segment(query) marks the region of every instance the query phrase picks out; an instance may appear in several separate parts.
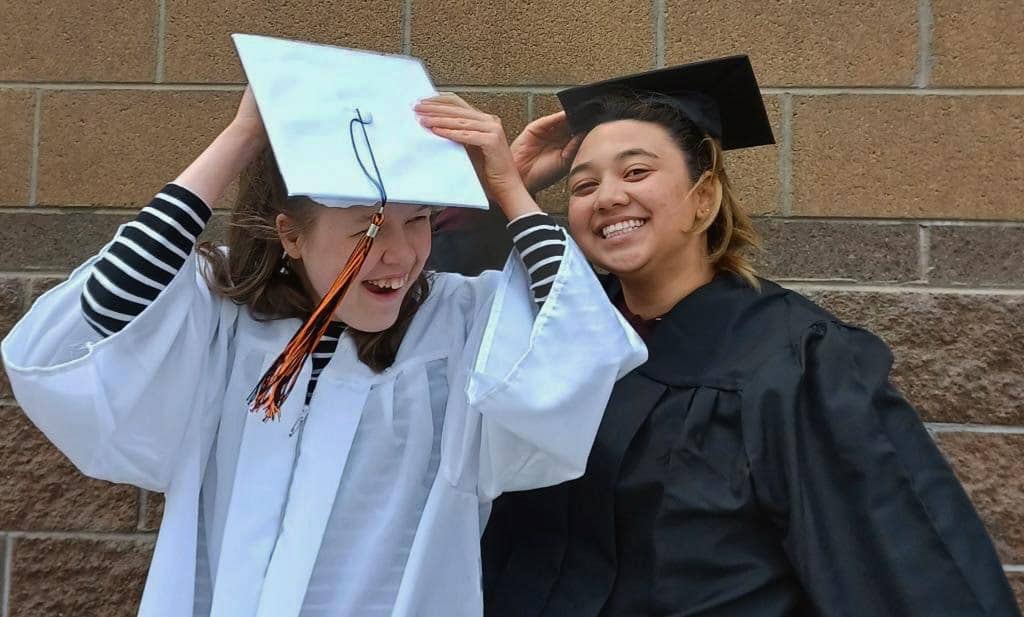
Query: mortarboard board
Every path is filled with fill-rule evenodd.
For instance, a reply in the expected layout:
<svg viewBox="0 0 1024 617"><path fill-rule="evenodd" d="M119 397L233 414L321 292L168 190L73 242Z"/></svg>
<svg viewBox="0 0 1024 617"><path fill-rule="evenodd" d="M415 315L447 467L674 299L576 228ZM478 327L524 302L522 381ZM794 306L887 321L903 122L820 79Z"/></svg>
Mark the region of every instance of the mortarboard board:
<svg viewBox="0 0 1024 617"><path fill-rule="evenodd" d="M289 197L303 196L330 207L376 206L377 213L329 290L268 369L248 398L252 411L263 411L265 421L279 417L280 408L296 383L299 372L326 331L335 312L362 265L384 220L386 203L485 208L489 205L464 147L435 135L420 125L413 109L418 100L437 94L422 62L414 58L248 34L232 35Z"/></svg>
<svg viewBox="0 0 1024 617"><path fill-rule="evenodd" d="M389 202L437 206L454 206L487 209L488 203L464 147L436 135L420 126L412 107L421 99L437 94L421 59L250 34L233 34L233 40L258 107L289 196L305 196L328 206L374 205L381 199L374 180L382 180ZM371 150L380 178L371 170ZM352 127L356 118L362 126Z"/></svg>
<svg viewBox="0 0 1024 617"><path fill-rule="evenodd" d="M667 102L677 108L706 132L720 141L724 150L774 144L774 138L757 82L748 57L743 54L624 76L560 91L557 95L566 113L572 133L584 132L592 127L597 99L606 95L621 94L647 96Z"/></svg>

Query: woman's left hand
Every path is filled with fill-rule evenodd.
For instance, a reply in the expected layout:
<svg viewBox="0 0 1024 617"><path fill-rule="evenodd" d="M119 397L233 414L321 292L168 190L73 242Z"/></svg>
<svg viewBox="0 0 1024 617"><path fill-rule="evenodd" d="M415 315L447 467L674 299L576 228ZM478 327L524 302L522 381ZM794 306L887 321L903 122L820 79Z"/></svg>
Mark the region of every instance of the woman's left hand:
<svg viewBox="0 0 1024 617"><path fill-rule="evenodd" d="M421 124L439 136L452 140L465 146L479 178L489 199L498 203L509 218L539 209L529 195L516 167L500 118L476 109L455 94L444 93L419 101L415 108Z"/></svg>

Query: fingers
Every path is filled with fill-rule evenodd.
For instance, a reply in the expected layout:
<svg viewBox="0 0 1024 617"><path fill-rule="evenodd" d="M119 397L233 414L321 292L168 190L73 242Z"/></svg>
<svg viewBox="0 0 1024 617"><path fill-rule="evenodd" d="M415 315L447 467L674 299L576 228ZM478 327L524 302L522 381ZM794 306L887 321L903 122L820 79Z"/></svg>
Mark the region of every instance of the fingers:
<svg viewBox="0 0 1024 617"><path fill-rule="evenodd" d="M472 130L480 132L495 132L500 131L500 124L495 123L489 118L485 119L462 117L436 116L420 116L419 119L420 124L428 128L440 128L453 129Z"/></svg>
<svg viewBox="0 0 1024 617"><path fill-rule="evenodd" d="M444 128L442 127L432 127L430 130L439 136L449 139L463 145L485 148L492 146L495 142L495 134L473 130Z"/></svg>

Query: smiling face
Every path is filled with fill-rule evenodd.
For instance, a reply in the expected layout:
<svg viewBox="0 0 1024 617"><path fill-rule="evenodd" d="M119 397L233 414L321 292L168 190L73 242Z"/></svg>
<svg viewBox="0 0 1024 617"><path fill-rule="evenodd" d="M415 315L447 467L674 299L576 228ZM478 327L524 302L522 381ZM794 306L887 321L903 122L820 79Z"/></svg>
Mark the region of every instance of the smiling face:
<svg viewBox="0 0 1024 617"><path fill-rule="evenodd" d="M430 207L398 204L385 207L385 220L363 265L335 313L335 318L356 329L365 332L381 332L391 327L398 317L402 302L414 282L422 271L431 246ZM313 224L296 233L287 215L278 215L277 222L279 237L290 258L301 263L309 292L318 301L325 295L346 263L360 239L364 236L376 209L367 207L336 208L317 207Z"/></svg>
<svg viewBox="0 0 1024 617"><path fill-rule="evenodd" d="M667 130L656 123L637 120L617 120L601 124L592 129L581 144L568 178L569 192L568 221L575 240L588 258L602 268L623 279L670 276L684 259L700 260L706 253L706 239L703 233L695 233L709 214L708 198L702 184L696 187L690 179L685 155Z"/></svg>

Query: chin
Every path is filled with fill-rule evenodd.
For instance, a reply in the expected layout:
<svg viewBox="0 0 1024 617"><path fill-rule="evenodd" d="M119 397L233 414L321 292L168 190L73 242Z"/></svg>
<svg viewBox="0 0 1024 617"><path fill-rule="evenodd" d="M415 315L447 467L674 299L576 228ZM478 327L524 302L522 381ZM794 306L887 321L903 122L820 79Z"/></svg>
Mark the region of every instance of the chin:
<svg viewBox="0 0 1024 617"><path fill-rule="evenodd" d="M398 316L397 312L393 315L369 314L353 315L351 311L339 312L335 314L335 319L344 323L351 328L362 332L371 333L377 333L385 331L392 327L396 323Z"/></svg>

